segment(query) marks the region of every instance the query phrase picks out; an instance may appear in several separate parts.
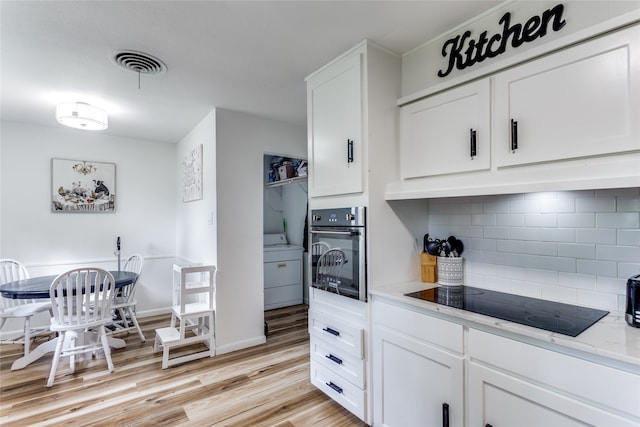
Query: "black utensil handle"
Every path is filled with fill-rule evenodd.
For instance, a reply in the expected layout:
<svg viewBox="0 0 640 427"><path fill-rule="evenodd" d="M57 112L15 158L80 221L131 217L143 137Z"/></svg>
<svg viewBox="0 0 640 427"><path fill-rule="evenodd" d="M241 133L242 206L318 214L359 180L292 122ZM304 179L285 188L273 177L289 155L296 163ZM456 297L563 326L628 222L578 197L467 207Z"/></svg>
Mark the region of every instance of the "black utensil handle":
<svg viewBox="0 0 640 427"><path fill-rule="evenodd" d="M514 151L518 149L518 122L512 119L511 120L511 150Z"/></svg>
<svg viewBox="0 0 640 427"><path fill-rule="evenodd" d="M343 363L342 359L339 358L331 354L326 355L324 356L329 359L335 363L339 365L340 365Z"/></svg>
<svg viewBox="0 0 640 427"><path fill-rule="evenodd" d="M477 154L477 146L476 131L472 129L470 129L470 155L472 160Z"/></svg>
<svg viewBox="0 0 640 427"><path fill-rule="evenodd" d="M332 382L329 382L325 384L328 386L338 393L341 394L343 393L343 389Z"/></svg>
<svg viewBox="0 0 640 427"><path fill-rule="evenodd" d="M340 334L340 332L333 329L329 327L325 327L327 328L323 328L323 332L324 331L335 336L339 336Z"/></svg>
<svg viewBox="0 0 640 427"><path fill-rule="evenodd" d="M347 162L350 163L354 162L354 141L349 139L347 139Z"/></svg>
<svg viewBox="0 0 640 427"><path fill-rule="evenodd" d="M442 406L442 423L443 427L449 427L449 406L447 403L443 403Z"/></svg>

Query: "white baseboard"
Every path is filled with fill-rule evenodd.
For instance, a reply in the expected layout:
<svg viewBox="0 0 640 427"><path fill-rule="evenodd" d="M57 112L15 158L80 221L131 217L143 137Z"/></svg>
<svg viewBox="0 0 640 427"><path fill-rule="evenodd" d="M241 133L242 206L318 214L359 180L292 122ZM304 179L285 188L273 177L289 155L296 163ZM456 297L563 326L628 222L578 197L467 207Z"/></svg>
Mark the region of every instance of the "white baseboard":
<svg viewBox="0 0 640 427"><path fill-rule="evenodd" d="M216 346L216 355L228 353L235 351L262 344L266 343L266 337L263 335L246 340L238 341L220 346Z"/></svg>

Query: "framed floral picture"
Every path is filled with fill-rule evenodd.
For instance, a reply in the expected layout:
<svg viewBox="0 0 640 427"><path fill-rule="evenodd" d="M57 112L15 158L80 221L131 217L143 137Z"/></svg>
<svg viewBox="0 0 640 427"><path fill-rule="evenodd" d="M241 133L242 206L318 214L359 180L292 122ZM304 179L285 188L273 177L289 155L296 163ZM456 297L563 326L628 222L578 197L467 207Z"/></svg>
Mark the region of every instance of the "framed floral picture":
<svg viewBox="0 0 640 427"><path fill-rule="evenodd" d="M52 212L65 213L102 213L115 211L116 189L115 185L116 167L115 163L109 163L81 160L54 159L52 161L52 187L51 191L52 201Z"/></svg>

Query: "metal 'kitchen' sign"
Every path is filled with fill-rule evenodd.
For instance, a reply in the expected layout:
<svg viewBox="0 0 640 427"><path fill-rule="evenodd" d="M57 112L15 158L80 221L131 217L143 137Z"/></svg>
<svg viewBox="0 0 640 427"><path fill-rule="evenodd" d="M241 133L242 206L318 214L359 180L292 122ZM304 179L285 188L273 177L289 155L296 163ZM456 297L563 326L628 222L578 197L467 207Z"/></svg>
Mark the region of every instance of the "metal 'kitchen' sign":
<svg viewBox="0 0 640 427"><path fill-rule="evenodd" d="M495 57L505 52L509 43L514 49L525 43L533 41L546 35L550 25L552 30L557 32L565 26L567 22L563 19L564 5L560 4L543 12L540 16L536 15L527 20L525 24L511 24L511 13L507 12L500 18L499 22L502 26L502 32L488 37L488 31L483 31L476 40L470 39L471 31L467 31L446 41L442 48L442 57L449 57L447 69L438 71L437 75L442 78L450 74L454 67L460 70L469 67L486 59Z"/></svg>

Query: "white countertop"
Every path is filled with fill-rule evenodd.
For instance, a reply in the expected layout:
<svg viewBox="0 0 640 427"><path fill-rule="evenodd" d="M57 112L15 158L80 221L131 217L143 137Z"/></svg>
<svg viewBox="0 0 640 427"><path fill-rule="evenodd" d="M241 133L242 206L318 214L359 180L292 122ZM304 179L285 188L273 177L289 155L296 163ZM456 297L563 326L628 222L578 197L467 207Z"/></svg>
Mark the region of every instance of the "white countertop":
<svg viewBox="0 0 640 427"><path fill-rule="evenodd" d="M454 318L453 321L460 320L460 323L480 325L511 334L517 334L528 340L536 340L551 344L634 365L640 369L640 328L634 328L629 326L624 319L624 313L611 311L609 314L576 337L572 337L487 316L403 295L406 293L433 288L438 284L415 282L406 282L381 286L370 290L371 295L382 297L428 311L430 311Z"/></svg>

